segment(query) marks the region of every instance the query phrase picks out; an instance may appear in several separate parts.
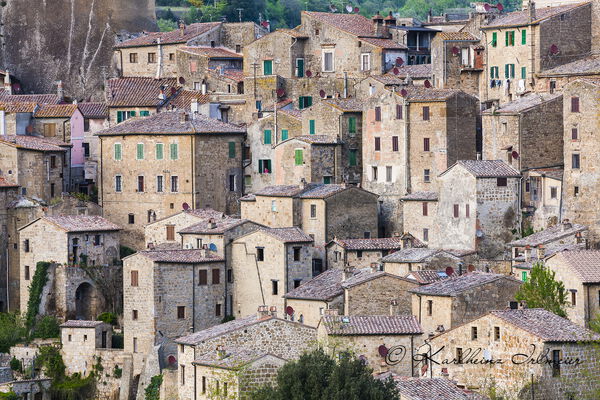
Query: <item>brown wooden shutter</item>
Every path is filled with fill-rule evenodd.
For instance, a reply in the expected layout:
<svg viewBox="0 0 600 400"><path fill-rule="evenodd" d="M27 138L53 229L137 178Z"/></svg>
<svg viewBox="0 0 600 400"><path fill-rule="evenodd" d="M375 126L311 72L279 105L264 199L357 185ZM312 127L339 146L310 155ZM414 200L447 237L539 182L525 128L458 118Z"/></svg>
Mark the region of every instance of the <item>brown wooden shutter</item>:
<svg viewBox="0 0 600 400"><path fill-rule="evenodd" d="M423 106L423 120L424 120L428 121L430 118L430 110L429 106L425 106L424 108Z"/></svg>
<svg viewBox="0 0 600 400"><path fill-rule="evenodd" d="M136 287L137 287L139 283L138 278L138 271L136 270L132 270L131 273L131 286Z"/></svg>
<svg viewBox="0 0 600 400"><path fill-rule="evenodd" d="M212 272L212 284L219 284L220 282L220 270L218 269L213 269Z"/></svg>
<svg viewBox="0 0 600 400"><path fill-rule="evenodd" d="M392 139L392 150L394 151L398 151L399 149L399 145L398 136L393 136Z"/></svg>
<svg viewBox="0 0 600 400"><path fill-rule="evenodd" d="M174 241L175 239L175 226L173 225L168 225L170 226L166 226L166 231L167 241Z"/></svg>
<svg viewBox="0 0 600 400"><path fill-rule="evenodd" d="M398 104L396 106L396 119L403 119L403 109L402 105Z"/></svg>
<svg viewBox="0 0 600 400"><path fill-rule="evenodd" d="M455 218L458 218L459 216L459 206L458 204L454 204L454 208L453 213Z"/></svg>
<svg viewBox="0 0 600 400"><path fill-rule="evenodd" d="M207 285L207 270L199 270L199 281L198 285Z"/></svg>
<svg viewBox="0 0 600 400"><path fill-rule="evenodd" d="M381 107L375 107L375 120L377 121L381 121Z"/></svg>
<svg viewBox="0 0 600 400"><path fill-rule="evenodd" d="M381 142L379 137L375 137L375 143L374 141L375 151L380 151L381 147Z"/></svg>
<svg viewBox="0 0 600 400"><path fill-rule="evenodd" d="M571 97L571 112L579 112L579 97Z"/></svg>
<svg viewBox="0 0 600 400"><path fill-rule="evenodd" d="M423 216L427 216L428 214L428 204L427 202L423 202L422 204L423 212Z"/></svg>

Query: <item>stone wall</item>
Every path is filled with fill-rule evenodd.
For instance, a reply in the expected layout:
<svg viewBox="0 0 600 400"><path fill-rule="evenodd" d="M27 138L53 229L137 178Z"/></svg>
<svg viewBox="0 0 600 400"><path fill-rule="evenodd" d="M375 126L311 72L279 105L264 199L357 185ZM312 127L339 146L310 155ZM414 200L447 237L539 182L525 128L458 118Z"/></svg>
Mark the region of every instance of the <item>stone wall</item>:
<svg viewBox="0 0 600 400"><path fill-rule="evenodd" d="M436 220L438 201L415 201L403 200L401 204L402 204L404 220L403 219L404 228L404 232L408 232L426 244L430 242L436 243L434 235L436 223ZM425 215L425 210L426 209L427 215Z"/></svg>
<svg viewBox="0 0 600 400"><path fill-rule="evenodd" d="M419 286L417 283L411 280L392 276L385 275L383 276L369 280L361 284L345 289L345 305L344 307L346 315L407 315L411 314L412 307L411 302L411 295L408 291ZM394 300L398 305L391 305Z"/></svg>
<svg viewBox="0 0 600 400"><path fill-rule="evenodd" d="M350 187L350 188L326 199L327 206L326 213L326 219L327 223L325 240L328 241L336 237L344 239L353 238L364 238L367 236L374 238L378 237L378 211L377 196L360 188ZM308 217L305 213L304 218Z"/></svg>
<svg viewBox="0 0 600 400"><path fill-rule="evenodd" d="M254 201L241 201L241 218L250 220L256 223L275 228L295 226L299 224L298 200L291 197L257 196Z"/></svg>

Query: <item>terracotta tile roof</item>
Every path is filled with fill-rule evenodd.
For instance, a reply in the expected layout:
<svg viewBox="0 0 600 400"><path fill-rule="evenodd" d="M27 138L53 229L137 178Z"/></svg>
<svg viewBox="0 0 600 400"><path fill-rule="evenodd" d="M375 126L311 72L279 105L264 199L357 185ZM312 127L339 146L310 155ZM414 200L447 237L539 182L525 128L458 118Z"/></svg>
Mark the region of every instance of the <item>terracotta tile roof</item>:
<svg viewBox="0 0 600 400"><path fill-rule="evenodd" d="M0 109L2 109L8 113L33 113L38 106L38 104L34 102L0 102Z"/></svg>
<svg viewBox="0 0 600 400"><path fill-rule="evenodd" d="M34 118L71 118L75 112L78 108L77 104L41 104L36 110L34 114Z"/></svg>
<svg viewBox="0 0 600 400"><path fill-rule="evenodd" d="M59 326L62 328L95 328L104 324L106 324L102 321L82 320L67 320L67 321Z"/></svg>
<svg viewBox="0 0 600 400"><path fill-rule="evenodd" d="M220 262L225 261L223 257L218 256L213 253L207 252L202 249L179 249L173 250L146 250L136 253L159 263L173 263L190 264L210 262Z"/></svg>
<svg viewBox="0 0 600 400"><path fill-rule="evenodd" d="M299 136L296 136L289 139L290 140L299 140L309 144L316 145L334 145L341 144L341 141L336 137L324 135L303 135Z"/></svg>
<svg viewBox="0 0 600 400"><path fill-rule="evenodd" d="M439 249L420 247L415 247L411 248L408 248L397 251L382 258L382 262L401 263L409 263L426 262L430 260L435 256L440 255L458 260L459 258L446 251Z"/></svg>
<svg viewBox="0 0 600 400"><path fill-rule="evenodd" d="M600 283L600 251L596 250L579 250L577 251L564 251L559 253L566 262L574 275L583 283Z"/></svg>
<svg viewBox="0 0 600 400"><path fill-rule="evenodd" d="M392 378L400 394L402 399L413 400L489 400L489 398L483 395L464 389L458 387L454 382L444 378L420 378L402 377L394 374ZM380 377L387 380L389 374Z"/></svg>
<svg viewBox="0 0 600 400"><path fill-rule="evenodd" d="M240 53L236 53L230 49L223 47L213 47L191 46L179 47L178 50L193 54L210 58L231 58L242 59L244 55Z"/></svg>
<svg viewBox="0 0 600 400"><path fill-rule="evenodd" d="M296 243L313 242L313 238L312 238L297 227L289 227L287 228L263 228L259 230L262 231L280 241L286 243Z"/></svg>
<svg viewBox="0 0 600 400"><path fill-rule="evenodd" d="M68 232L88 232L111 231L118 231L122 228L104 218L99 216L81 215L60 215L58 216L45 216L40 218L54 224Z"/></svg>
<svg viewBox="0 0 600 400"><path fill-rule="evenodd" d="M261 189L254 193L255 196L284 197L290 197L295 196L301 193L305 189L301 186L297 185L274 185L272 186L268 186Z"/></svg>
<svg viewBox="0 0 600 400"><path fill-rule="evenodd" d="M219 211L209 208L200 208L196 209L192 209L182 212L199 218L222 218L227 217L223 212Z"/></svg>
<svg viewBox="0 0 600 400"><path fill-rule="evenodd" d="M241 201L256 201L256 196L253 194L248 194L238 199Z"/></svg>
<svg viewBox="0 0 600 400"><path fill-rule="evenodd" d="M395 74L393 69L385 74L377 76L373 76L373 78L385 84L399 84L403 83L405 78L409 76L414 79L422 79L431 78L432 74L431 64L416 64L414 65L405 65L395 68L398 70L398 74Z"/></svg>
<svg viewBox="0 0 600 400"><path fill-rule="evenodd" d="M513 278L502 274L498 274L478 272L471 272L463 275L442 280L411 290L411 292L424 295L439 296L447 296L452 297L456 296L460 293L467 291L480 286L488 284L501 279L508 279L517 282L521 282Z"/></svg>
<svg viewBox="0 0 600 400"><path fill-rule="evenodd" d="M243 224L250 222L250 220L227 217L224 219L215 219L211 221L211 219L203 221L187 227L178 232L181 234L222 234Z"/></svg>
<svg viewBox="0 0 600 400"><path fill-rule="evenodd" d="M480 29L491 29L503 27L514 26L530 25L529 20L529 10L522 10L520 11L510 12L492 21L487 25L482 25ZM553 7L536 7L536 19L530 24L538 24L544 20L579 7L588 5L592 3L579 3L577 4L570 4Z"/></svg>
<svg viewBox="0 0 600 400"><path fill-rule="evenodd" d="M168 78L158 79L142 77L132 77L128 78L119 78L109 79L107 93L107 107L114 107L141 106L153 107L157 107L164 104L169 97L173 96L178 88L177 83L175 78ZM158 98L161 93L161 88L164 88L165 99Z"/></svg>
<svg viewBox="0 0 600 400"><path fill-rule="evenodd" d="M578 325L547 310L534 308L535 309L512 309L491 311L491 314L514 326L524 330L539 338L545 342L578 342L595 341L600 340L600 335L592 331Z"/></svg>
<svg viewBox="0 0 600 400"><path fill-rule="evenodd" d="M279 360L280 363L285 363L285 359L276 356L268 353L262 352L253 349L232 347L223 351L226 353L220 356L217 351L213 351L200 356L191 363L194 365L200 365L228 369L238 369L261 359L268 357L273 357Z"/></svg>
<svg viewBox="0 0 600 400"><path fill-rule="evenodd" d="M397 275L387 273L383 271L377 271L373 272L370 268L365 268L360 270L360 272L345 280L341 284L344 289L348 289L362 284L366 282L386 276L396 279L405 281L409 281L408 279Z"/></svg>
<svg viewBox="0 0 600 400"><path fill-rule="evenodd" d="M494 114L498 113L503 114L519 113L530 110L545 103L562 97L562 93L530 93L515 100L504 104L500 107L495 109L488 109L482 112L485 114Z"/></svg>
<svg viewBox="0 0 600 400"><path fill-rule="evenodd" d="M520 173L514 168L503 161L499 160L459 160L452 166L442 173L442 175L455 166L459 165L463 167L477 178L511 177L521 177Z"/></svg>
<svg viewBox="0 0 600 400"><path fill-rule="evenodd" d="M213 29L221 24L220 22L209 22L207 23L195 23L186 26L182 35L180 28L169 32L152 32L144 34L142 36L124 41L116 45L115 48L120 48L144 46L156 45L159 37L161 44L168 44L185 43L190 40Z"/></svg>
<svg viewBox="0 0 600 400"><path fill-rule="evenodd" d="M210 100L208 93L203 95L200 91L180 90L175 96L174 98L171 98L166 106L173 106L179 110L191 111L191 104L193 100L197 100L198 104L203 104L208 103Z"/></svg>
<svg viewBox="0 0 600 400"><path fill-rule="evenodd" d="M4 92L0 93L0 101L8 103L17 103L24 102L28 103L47 104L59 104L60 100L57 94L33 94L13 95L9 95Z"/></svg>
<svg viewBox="0 0 600 400"><path fill-rule="evenodd" d="M565 64L543 71L537 75L543 77L570 75L596 75L600 74L600 55L591 55L591 56Z"/></svg>
<svg viewBox="0 0 600 400"><path fill-rule="evenodd" d="M151 134L244 134L247 130L243 127L223 122L219 120L207 117L201 114L196 114L192 120L188 114L188 119L182 122L181 117L182 111L164 111L152 115L148 117L137 118L133 118L97 133L98 136L108 135Z"/></svg>
<svg viewBox="0 0 600 400"><path fill-rule="evenodd" d="M13 183L9 181L4 177L1 177L0 175L0 188L6 188L15 187L19 187L19 185L15 183Z"/></svg>
<svg viewBox="0 0 600 400"><path fill-rule="evenodd" d="M292 109L282 109L278 112L284 113L290 116L300 120L302 117L302 110Z"/></svg>
<svg viewBox="0 0 600 400"><path fill-rule="evenodd" d="M402 249L403 240L399 237L393 237L389 238L382 238L360 239L341 239L335 238L333 241L342 247L347 250L395 250Z"/></svg>
<svg viewBox="0 0 600 400"><path fill-rule="evenodd" d="M337 99L328 99L322 100L324 103L336 108L345 112L362 112L364 104L364 101L354 98L341 98Z"/></svg>
<svg viewBox="0 0 600 400"><path fill-rule="evenodd" d="M244 78L244 75L243 70L239 69L226 69L224 70L222 75L217 71L212 69L208 71L217 77L217 78L222 79L220 78L225 78L237 82L235 83L243 82Z"/></svg>
<svg viewBox="0 0 600 400"><path fill-rule="evenodd" d="M421 270L417 271L412 271L407 274L405 278L417 281L420 284L429 284L449 277L445 271L439 270ZM450 277L454 277L458 276L455 272Z"/></svg>
<svg viewBox="0 0 600 400"><path fill-rule="evenodd" d="M68 151L67 149L70 145L53 138L48 138L39 136L13 135L0 136L0 143L4 143L12 146L18 148L29 150L41 151L58 152Z"/></svg>
<svg viewBox="0 0 600 400"><path fill-rule="evenodd" d="M562 182L564 172L564 168L562 167L549 167L545 168L531 168L526 172L534 172L557 180L561 180Z"/></svg>
<svg viewBox="0 0 600 400"><path fill-rule="evenodd" d="M372 21L362 15L356 14L345 14L320 12L304 11L303 13L320 21L338 29L356 36L361 36L374 37L375 34Z"/></svg>
<svg viewBox="0 0 600 400"><path fill-rule="evenodd" d="M405 50L409 48L402 44L390 39L376 38L364 38L365 37L361 38L361 42L362 41L381 48L386 49L400 49Z"/></svg>
<svg viewBox="0 0 600 400"><path fill-rule="evenodd" d="M84 117L84 118L97 119L104 119L108 118L109 112L106 103L100 102L85 102L83 103L79 103L78 106Z"/></svg>
<svg viewBox="0 0 600 400"><path fill-rule="evenodd" d="M435 37L439 37L443 40L474 41L478 41L479 39L472 34L468 32L438 32Z"/></svg>
<svg viewBox="0 0 600 400"><path fill-rule="evenodd" d="M289 299L297 299L323 301L330 301L344 293L341 284L344 272L338 269L329 269L310 280L302 284L298 287L292 290L282 297Z"/></svg>
<svg viewBox="0 0 600 400"><path fill-rule="evenodd" d="M427 191L420 191L418 192L414 192L406 195L401 198L401 200L408 201L437 201L438 199L438 194L437 192Z"/></svg>
<svg viewBox="0 0 600 400"><path fill-rule="evenodd" d="M302 33L292 29L279 29L275 31L277 32L281 32L291 36L298 39L308 39L308 36Z"/></svg>
<svg viewBox="0 0 600 400"><path fill-rule="evenodd" d="M408 86L403 88L407 92L405 99L411 102L428 102L445 101L450 98L462 92L461 90L457 89L443 89L427 88L420 86ZM402 97L401 91L395 91L394 93L399 96Z"/></svg>
<svg viewBox="0 0 600 400"><path fill-rule="evenodd" d="M411 315L403 316L385 316L381 315L365 316L329 316L327 315L322 317L320 324L323 324L328 335L346 336L369 335L418 335L423 333L423 329L418 322L416 317Z"/></svg>
<svg viewBox="0 0 600 400"><path fill-rule="evenodd" d="M553 226L525 237L521 239L510 242L508 246L515 247L523 247L528 245L535 248L541 244L549 244L547 243L558 241L564 238L571 237L580 232L588 231L588 227L583 225L564 222Z"/></svg>
<svg viewBox="0 0 600 400"><path fill-rule="evenodd" d="M307 184L303 191L298 197L302 199L324 199L346 190L353 186L346 186L339 184L314 184L310 183L312 184Z"/></svg>
<svg viewBox="0 0 600 400"><path fill-rule="evenodd" d="M552 242L544 246L544 255L543 260L544 260L560 252L573 251L577 251L586 250L586 242L571 244L567 244L559 242ZM519 255L518 257L514 257L513 260L515 263L514 268L527 269L531 269L536 262L540 261L537 256L537 250L532 249L531 258L527 262L524 254Z"/></svg>

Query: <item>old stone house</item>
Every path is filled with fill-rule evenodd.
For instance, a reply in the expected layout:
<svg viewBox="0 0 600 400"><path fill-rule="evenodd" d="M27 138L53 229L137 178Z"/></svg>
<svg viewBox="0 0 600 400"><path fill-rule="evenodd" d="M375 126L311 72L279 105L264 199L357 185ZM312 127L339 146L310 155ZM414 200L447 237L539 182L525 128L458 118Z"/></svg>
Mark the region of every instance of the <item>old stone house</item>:
<svg viewBox="0 0 600 400"><path fill-rule="evenodd" d="M536 75L544 71L588 55L591 49L591 35L592 31L591 16L591 3L574 3L551 7L536 8L535 3L532 1L527 3L523 9L505 14L482 26L482 40L486 45L485 84L481 97L482 101L497 100L501 103L510 102L520 95L533 90Z"/></svg>
<svg viewBox="0 0 600 400"><path fill-rule="evenodd" d="M237 318L244 317L251 314L260 304L268 303L283 311L285 302L282 296L320 272L315 270L315 266L312 258L313 251L312 247L313 239L297 227L286 228L262 228L238 237L231 244L231 264L233 287L233 315Z"/></svg>
<svg viewBox="0 0 600 400"><path fill-rule="evenodd" d="M527 221L527 225L536 230L546 229L558 223L561 212L562 184L564 168L560 167L539 168L533 168L523 171L522 199L521 200L522 207L526 213L524 216Z"/></svg>
<svg viewBox="0 0 600 400"><path fill-rule="evenodd" d="M160 345L160 364L174 366L177 361L177 350L174 340L191 332L195 332L219 324L225 316L226 302L231 293L227 293L224 258L206 250L198 249L142 251L123 259L123 290L124 302L123 315L125 351L133 354L134 375L140 373L154 346Z"/></svg>
<svg viewBox="0 0 600 400"><path fill-rule="evenodd" d="M118 263L119 255L119 235L120 227L99 216L79 215L43 216L19 228L20 294L20 305L25 306L29 298L29 290L38 262L51 262L60 266L63 271L55 273L54 279L49 279L53 285L56 299L56 312L60 315L73 315L79 318L95 318L102 310L104 300L95 282L81 270L78 274L81 266L96 266L109 267Z"/></svg>
<svg viewBox="0 0 600 400"><path fill-rule="evenodd" d="M538 73L536 81L536 92L545 92L554 93L562 90L564 86L573 81L580 79L600 79L600 58L597 54L592 54L587 57L575 60ZM594 29L594 24L591 28Z"/></svg>
<svg viewBox="0 0 600 400"><path fill-rule="evenodd" d="M336 352L348 350L353 352L368 366L378 372L392 371L405 376L414 376L415 372L413 359L414 351L421 343L421 337L423 330L414 315L362 315L350 316L324 315L317 328L319 340L325 343L325 347Z"/></svg>
<svg viewBox="0 0 600 400"><path fill-rule="evenodd" d="M520 189L520 174L517 170L500 160L460 160L438 177L440 190L434 238L434 244L438 247L462 249L475 249L483 259L492 259L500 257L504 252L505 245L513 239L512 230L519 231L520 213L519 195Z"/></svg>
<svg viewBox="0 0 600 400"><path fill-rule="evenodd" d="M412 312L417 318L422 327L425 334L431 336L448 330L484 315L491 310L504 308L514 297L520 286L521 282L509 276L498 274L475 272L465 274L441 280L412 290Z"/></svg>
<svg viewBox="0 0 600 400"><path fill-rule="evenodd" d="M399 393L400 400L418 400L430 398L441 398L449 400L489 400L489 397L478 393L463 387L458 387L455 382L445 378L419 378L400 376L391 372L384 372L375 377L381 380L392 379Z"/></svg>
<svg viewBox="0 0 600 400"><path fill-rule="evenodd" d="M19 186L3 177L0 177L0 226L3 228L0 232L0 248L9 249L9 219L8 206L18 198ZM8 312L10 304L9 291L11 271L9 271L9 266L8 251L4 251L0 256L0 312Z"/></svg>
<svg viewBox="0 0 600 400"><path fill-rule="evenodd" d="M556 280L562 281L568 293L568 300L570 304L566 307L567 317L573 322L581 326L589 327L589 323L600 315L600 264L597 257L600 253L596 250L581 250L571 251L561 251L550 256L545 260L544 265L549 269L556 273Z"/></svg>
<svg viewBox="0 0 600 400"><path fill-rule="evenodd" d="M381 236L388 236L395 232L405 231L402 227L402 210L400 206L400 198L408 193L423 191L436 191L437 176L459 159L476 159L475 141L476 133L477 99L459 90L449 89L433 89L411 86L398 92L386 91L372 96L365 101L363 116L362 177L362 187L379 195L381 206L380 224L383 230Z"/></svg>
<svg viewBox="0 0 600 400"><path fill-rule="evenodd" d="M33 123L33 115L35 111L40 105L53 104L57 104L63 101L62 95L56 94L30 94L26 95L18 94L10 94L11 92L7 91L5 86L5 89L0 96L0 135L24 135L30 133Z"/></svg>
<svg viewBox="0 0 600 400"><path fill-rule="evenodd" d="M190 115L183 112L163 112L149 117L120 124L98 133L103 156L100 167L101 181L100 202L107 218L124 225L124 244L133 247L141 247L144 241L143 226L171 213L185 204L194 209L208 207L229 214L238 213L238 200L242 192L242 145L245 134L245 128L208 118L198 114Z"/></svg>
<svg viewBox="0 0 600 400"><path fill-rule="evenodd" d="M445 376L463 386L484 392L491 387L501 396L515 395L521 398L584 398L598 392L598 380L587 378L599 373L597 342L599 335L543 309L508 309L492 311L430 339L431 353L441 349L433 358L427 375L435 378ZM443 365L436 363L443 360L449 361Z"/></svg>
<svg viewBox="0 0 600 400"><path fill-rule="evenodd" d="M59 196L64 191L69 191L68 187L70 168L70 145L55 138L46 138L38 136L12 135L0 136L0 175L20 186L20 194L36 198L46 203L50 202L52 198Z"/></svg>
<svg viewBox="0 0 600 400"><path fill-rule="evenodd" d="M400 198L400 205L402 216L403 228L404 232L410 232L420 238L423 243L435 242L433 237L434 233L434 227L436 223L438 200L438 195L437 191L417 191L407 194Z"/></svg>
<svg viewBox="0 0 600 400"><path fill-rule="evenodd" d="M414 271L433 270L444 269L448 267L452 267L458 271L458 265L464 259L448 250L420 247L409 247L392 253L382 258L383 270L389 273L400 276L404 276L409 273Z"/></svg>
<svg viewBox="0 0 600 400"><path fill-rule="evenodd" d="M243 75L242 69L243 55L223 47L211 47L187 46L178 48L176 53L177 63L177 69L180 83L183 79L184 86L190 90L199 91L204 94L210 92L238 94L244 94L243 81L238 84L231 84L224 86L220 83L224 80L217 77L226 76Z"/></svg>
<svg viewBox="0 0 600 400"><path fill-rule="evenodd" d="M84 171L84 180L88 185L92 186L97 183L98 175L98 165L100 156L99 147L99 138L94 134L108 127L108 121L109 115L108 108L104 102L84 102L77 105L82 114L84 121L83 145ZM84 188L80 186L80 190L85 193L91 193L91 187Z"/></svg>
<svg viewBox="0 0 600 400"><path fill-rule="evenodd" d="M208 364L206 358L210 358L212 367L215 361L214 356L215 351L234 352L258 355L249 358L256 360L267 354L283 360L297 360L303 352L311 349L317 338L316 329L299 323L286 320L277 317L277 309L273 307L271 312L267 306L261 306L257 313L185 336L177 339L178 349L178 389L179 399L191 400L208 394L210 388L216 389L218 380L222 388L226 382L231 386L233 391L237 383L232 374L213 375L214 368L203 368L203 364ZM280 365L274 358L269 366L265 363L264 371L257 371L245 386L249 388L258 383L270 381ZM208 375L199 374L200 370Z"/></svg>
<svg viewBox="0 0 600 400"><path fill-rule="evenodd" d="M563 179L562 216L575 223L589 226L590 231L588 238L592 246L596 246L599 240L598 209L595 205L598 201L597 170L598 160L597 141L594 133L598 128L598 118L597 111L600 104L598 95L600 91L600 82L581 79L565 85L563 89L564 155L565 162Z"/></svg>
<svg viewBox="0 0 600 400"><path fill-rule="evenodd" d="M498 107L494 106L482 112L483 152L483 160L504 160L519 171L535 167L550 167L563 164L563 96L558 93L530 93Z"/></svg>
<svg viewBox="0 0 600 400"><path fill-rule="evenodd" d="M431 82L432 76L432 64L415 64L413 65L407 65L397 66L384 74L380 75L372 75L362 80L355 85L355 89L356 97L360 99L366 98L385 89L399 91L404 87L409 85L424 86L426 80Z"/></svg>

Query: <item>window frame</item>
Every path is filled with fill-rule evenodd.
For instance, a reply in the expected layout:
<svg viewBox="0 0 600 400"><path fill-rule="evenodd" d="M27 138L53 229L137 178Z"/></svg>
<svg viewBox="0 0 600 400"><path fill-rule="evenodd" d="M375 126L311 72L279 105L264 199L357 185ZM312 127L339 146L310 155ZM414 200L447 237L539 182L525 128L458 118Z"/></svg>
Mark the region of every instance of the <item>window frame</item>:
<svg viewBox="0 0 600 400"><path fill-rule="evenodd" d="M322 49L322 61L321 65L322 69L322 72L330 73L331 72L335 72L335 50L333 49ZM331 55L331 69L327 69L326 67L327 61L326 55Z"/></svg>
<svg viewBox="0 0 600 400"><path fill-rule="evenodd" d="M361 71L370 71L371 69L371 54L369 53L361 53L360 56L360 65ZM366 69L365 66L365 58L366 60Z"/></svg>

